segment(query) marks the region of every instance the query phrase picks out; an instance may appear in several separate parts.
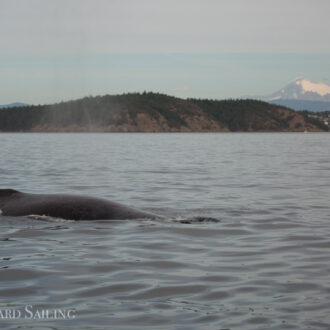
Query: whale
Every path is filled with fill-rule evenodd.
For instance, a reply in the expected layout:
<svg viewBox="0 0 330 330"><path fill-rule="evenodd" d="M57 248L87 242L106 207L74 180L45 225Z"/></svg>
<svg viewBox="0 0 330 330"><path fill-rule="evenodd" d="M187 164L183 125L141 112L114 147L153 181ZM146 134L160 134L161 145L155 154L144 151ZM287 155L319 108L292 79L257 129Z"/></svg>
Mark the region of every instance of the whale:
<svg viewBox="0 0 330 330"><path fill-rule="evenodd" d="M144 219L152 219L150 220L164 219L164 217L133 208L107 199L86 196L65 194L38 194L26 193L11 189L0 189L0 214L4 216L28 216L32 215L45 216L69 220L121 220Z"/></svg>

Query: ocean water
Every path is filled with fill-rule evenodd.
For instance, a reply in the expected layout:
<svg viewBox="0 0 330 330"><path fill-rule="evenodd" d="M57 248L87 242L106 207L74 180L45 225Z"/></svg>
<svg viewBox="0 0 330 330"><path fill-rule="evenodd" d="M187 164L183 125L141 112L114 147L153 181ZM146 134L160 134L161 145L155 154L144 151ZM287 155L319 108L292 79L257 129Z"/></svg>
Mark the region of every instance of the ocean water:
<svg viewBox="0 0 330 330"><path fill-rule="evenodd" d="M69 193L103 197L165 216L166 221L96 221L76 222L45 219L0 217L0 328L9 329L232 329L330 329L330 134L323 133L171 134L77 134L0 134L0 188L12 188L29 193ZM197 216L217 218L220 222L202 222L182 223L178 220Z"/></svg>

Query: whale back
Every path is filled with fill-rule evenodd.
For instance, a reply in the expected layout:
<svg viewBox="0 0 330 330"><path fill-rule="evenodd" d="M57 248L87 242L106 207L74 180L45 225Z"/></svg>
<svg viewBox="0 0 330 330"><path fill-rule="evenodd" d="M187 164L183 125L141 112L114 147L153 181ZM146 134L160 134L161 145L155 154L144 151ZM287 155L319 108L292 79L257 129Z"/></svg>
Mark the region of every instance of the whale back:
<svg viewBox="0 0 330 330"><path fill-rule="evenodd" d="M16 193L19 193L19 191L12 189L0 189L0 197L7 197L12 195Z"/></svg>
<svg viewBox="0 0 330 330"><path fill-rule="evenodd" d="M135 209L128 206L105 199L86 196L62 194L35 194L23 193L13 189L0 189L0 207L2 215L9 216L14 216L43 215L58 218L72 220L95 220L102 219L111 220L145 219L158 219L162 217Z"/></svg>

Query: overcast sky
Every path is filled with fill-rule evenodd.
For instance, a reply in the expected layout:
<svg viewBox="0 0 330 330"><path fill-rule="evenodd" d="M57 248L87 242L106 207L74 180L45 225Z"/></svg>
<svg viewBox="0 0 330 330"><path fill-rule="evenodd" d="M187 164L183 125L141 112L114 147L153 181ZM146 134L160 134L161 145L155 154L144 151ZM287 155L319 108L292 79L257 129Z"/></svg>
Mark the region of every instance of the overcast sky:
<svg viewBox="0 0 330 330"><path fill-rule="evenodd" d="M216 98L237 97L241 95L270 93L299 76L305 76L310 79L329 83L330 73L330 45L329 0L145 0L0 0L0 104L18 101L33 103L47 103L90 95L135 91L152 90L179 96L210 97Z"/></svg>

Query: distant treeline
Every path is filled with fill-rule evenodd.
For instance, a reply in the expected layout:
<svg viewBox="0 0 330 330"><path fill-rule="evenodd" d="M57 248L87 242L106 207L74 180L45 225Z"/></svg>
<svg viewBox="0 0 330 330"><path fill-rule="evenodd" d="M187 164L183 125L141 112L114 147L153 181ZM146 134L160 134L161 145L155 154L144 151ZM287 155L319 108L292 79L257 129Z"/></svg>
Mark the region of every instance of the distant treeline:
<svg viewBox="0 0 330 330"><path fill-rule="evenodd" d="M224 100L190 99L186 100L158 93L146 92L142 93L131 93L119 95L110 95L91 97L87 97L77 100L49 105L28 106L0 109L0 131L6 132L13 131L92 131L100 129L102 131L150 131L151 122L153 131L218 131L276 131L301 130L308 128L315 130L327 130L326 126L320 121L311 120L306 114L299 114L288 108L255 100ZM198 120L202 123L199 129Z"/></svg>
<svg viewBox="0 0 330 330"><path fill-rule="evenodd" d="M321 117L329 117L330 115L330 111L313 111L304 110L300 111L296 111L299 113L306 115L312 115L316 116L314 115Z"/></svg>

